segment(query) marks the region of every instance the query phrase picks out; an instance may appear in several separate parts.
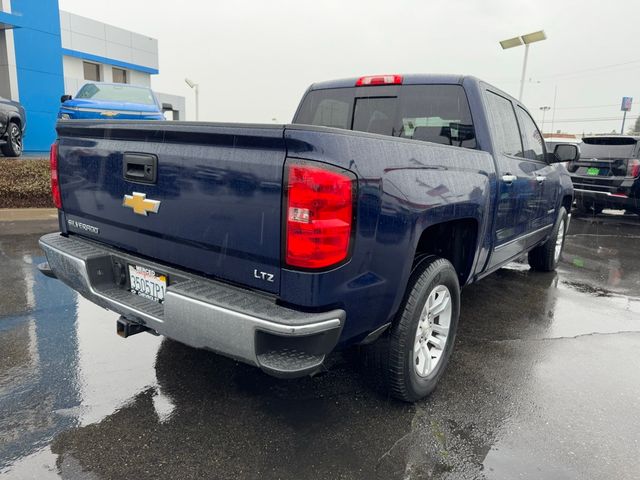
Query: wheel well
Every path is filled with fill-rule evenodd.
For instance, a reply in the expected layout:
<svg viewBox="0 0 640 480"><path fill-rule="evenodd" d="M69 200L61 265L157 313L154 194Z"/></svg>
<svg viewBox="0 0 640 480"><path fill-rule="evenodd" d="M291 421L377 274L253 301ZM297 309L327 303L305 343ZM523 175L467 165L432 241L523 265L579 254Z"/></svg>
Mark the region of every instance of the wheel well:
<svg viewBox="0 0 640 480"><path fill-rule="evenodd" d="M21 117L11 117L9 120L10 123L14 123L18 125L20 127L22 127L22 122L20 118Z"/></svg>
<svg viewBox="0 0 640 480"><path fill-rule="evenodd" d="M572 206L573 202L573 198L571 195L567 195L563 197L561 206L562 205L569 214L571 211Z"/></svg>
<svg viewBox="0 0 640 480"><path fill-rule="evenodd" d="M476 220L468 218L433 225L424 230L418 242L416 250L415 259L428 255L435 255L446 259L450 261L458 274L460 285L464 285L470 275L473 261L476 252L478 227Z"/></svg>

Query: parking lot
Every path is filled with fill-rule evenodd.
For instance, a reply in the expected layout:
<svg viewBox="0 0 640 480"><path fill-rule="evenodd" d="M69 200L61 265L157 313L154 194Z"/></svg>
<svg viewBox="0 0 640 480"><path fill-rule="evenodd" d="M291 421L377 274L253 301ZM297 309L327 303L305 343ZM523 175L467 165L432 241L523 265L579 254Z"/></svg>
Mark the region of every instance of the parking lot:
<svg viewBox="0 0 640 480"><path fill-rule="evenodd" d="M594 218L573 217L558 273L532 273L526 264L515 263L463 291L461 323L451 364L436 392L428 399L412 406L383 396L347 354L333 356L327 371L315 377L289 381L274 379L253 368L146 333L124 340L115 335L116 315L90 303L63 284L40 275L35 265L44 260L36 242L42 233L56 230L56 220L13 220L0 223L0 443L0 478L332 478L482 478L629 479L638 477L640 440L640 258L637 253L640 236L640 217L607 212Z"/></svg>

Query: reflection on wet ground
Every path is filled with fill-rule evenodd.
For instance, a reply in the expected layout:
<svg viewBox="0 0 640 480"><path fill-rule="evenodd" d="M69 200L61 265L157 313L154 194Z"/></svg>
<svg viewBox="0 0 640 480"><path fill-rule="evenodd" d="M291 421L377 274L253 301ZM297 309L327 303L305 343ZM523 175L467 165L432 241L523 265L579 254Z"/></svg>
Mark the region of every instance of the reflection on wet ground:
<svg viewBox="0 0 640 480"><path fill-rule="evenodd" d="M416 405L406 405L386 398L369 383L347 355L335 355L326 374L295 381L275 380L248 366L151 335L138 335L125 341L114 335L116 315L89 303L58 282L38 275L35 266L42 259L36 241L45 224L12 236L9 224L0 225L0 477L12 478L398 478L638 478L640 438L640 362L640 259L636 252L640 231L640 218L602 215L595 218L573 218L562 266L556 274L531 273L524 264L516 263L464 290L460 331L451 365L434 396Z"/></svg>

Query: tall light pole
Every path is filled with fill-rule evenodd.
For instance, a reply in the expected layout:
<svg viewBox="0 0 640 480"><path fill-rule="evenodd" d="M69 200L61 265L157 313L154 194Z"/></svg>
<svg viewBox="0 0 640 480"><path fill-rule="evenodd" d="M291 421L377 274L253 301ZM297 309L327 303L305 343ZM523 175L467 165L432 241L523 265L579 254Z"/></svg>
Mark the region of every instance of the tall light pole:
<svg viewBox="0 0 640 480"><path fill-rule="evenodd" d="M185 81L190 88L194 89L195 97L195 113L196 121L200 120L199 119L199 84L188 78L185 78Z"/></svg>
<svg viewBox="0 0 640 480"><path fill-rule="evenodd" d="M503 49L507 49L520 46L525 44L525 52L524 56L518 100L522 101L526 72L528 58L529 44L544 40L547 38L544 31L540 30L532 33L507 39L499 42Z"/></svg>
<svg viewBox="0 0 640 480"><path fill-rule="evenodd" d="M544 135L544 130L545 116L546 112L550 110L552 108L548 106L542 106L538 108L542 111L542 121L541 126L543 137Z"/></svg>

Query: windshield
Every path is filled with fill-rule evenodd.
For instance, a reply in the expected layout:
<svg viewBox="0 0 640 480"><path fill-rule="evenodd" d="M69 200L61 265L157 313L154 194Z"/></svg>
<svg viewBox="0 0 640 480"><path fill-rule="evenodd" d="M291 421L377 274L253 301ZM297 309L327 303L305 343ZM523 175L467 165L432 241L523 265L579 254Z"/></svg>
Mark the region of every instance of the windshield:
<svg viewBox="0 0 640 480"><path fill-rule="evenodd" d="M149 88L128 86L124 85L92 84L85 84L75 97L81 99L89 99L103 101L108 101L128 103L134 103L148 105L155 105L155 99L152 92Z"/></svg>

